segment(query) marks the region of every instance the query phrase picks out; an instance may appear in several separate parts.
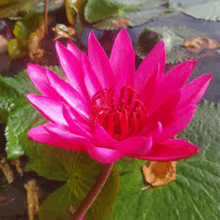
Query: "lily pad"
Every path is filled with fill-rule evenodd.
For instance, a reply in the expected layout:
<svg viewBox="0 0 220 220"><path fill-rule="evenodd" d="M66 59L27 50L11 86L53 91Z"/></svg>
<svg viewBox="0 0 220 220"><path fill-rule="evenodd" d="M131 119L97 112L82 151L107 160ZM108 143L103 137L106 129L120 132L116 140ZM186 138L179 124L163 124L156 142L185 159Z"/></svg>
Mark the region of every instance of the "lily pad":
<svg viewBox="0 0 220 220"><path fill-rule="evenodd" d="M87 155L84 153L77 153L72 155L73 159L71 161L72 163L70 167L68 168L73 179L69 179L66 184L65 184L48 196L44 203L41 206L39 216L40 220L51 219L58 219L62 220L71 219L68 211L70 204L75 208L79 206L86 196L94 183L100 170L101 165L94 161ZM115 202L119 187L119 175L116 167L114 167L106 183L95 201L92 206L88 211L85 216L87 220L106 220L110 219L110 215L112 214L114 202Z"/></svg>
<svg viewBox="0 0 220 220"><path fill-rule="evenodd" d="M185 40L188 39L192 38L196 36L206 36L207 34L203 32L200 32L190 28L186 27L168 27L164 26L166 27L152 27L145 29L139 37L136 47L136 51L139 56L144 59L147 55L160 40L164 40L165 42L166 56L166 63L176 63L184 61L193 58L193 55L191 54L185 49L184 44Z"/></svg>
<svg viewBox="0 0 220 220"><path fill-rule="evenodd" d="M191 16L197 19L201 19L215 21L219 21L220 19L220 2L217 0L199 0L201 1L193 0L169 0L171 7L175 8L177 10L181 11L186 14Z"/></svg>
<svg viewBox="0 0 220 220"><path fill-rule="evenodd" d="M111 218L113 220L137 219L148 220L167 220L204 219L211 219L218 220L220 217L220 180L219 176L220 170L220 139L219 135L220 125L220 104L204 102L200 103L197 111L190 125L181 133L176 137L187 139L201 148L199 154L195 156L182 161L177 162L176 176L176 180L170 184L159 187L151 187L144 191L141 189L144 185L141 169L142 164L146 163L145 161L126 159L122 160L117 163L121 177L121 183L120 192L115 205L114 214Z"/></svg>
<svg viewBox="0 0 220 220"><path fill-rule="evenodd" d="M42 0L41 1L37 0L4 0L4 1L0 3L0 18L7 17L12 17L16 16L19 11L25 11L30 12L28 11L42 13L44 10L44 1ZM56 1L57 0L52 0L48 1L48 10L51 11L56 9L62 6L63 4L63 2L62 1L57 4Z"/></svg>
<svg viewBox="0 0 220 220"><path fill-rule="evenodd" d="M93 24L95 28L96 27L100 29L112 29L110 30L121 28L116 25L114 25L114 21L127 20L126 24L121 26L127 26L125 25L133 26L142 24L151 20L158 17L164 16L174 11L169 8L169 4L168 0L137 0L128 1L124 0L101 0L103 1L95 0L89 0L85 8L85 18L88 22Z"/></svg>

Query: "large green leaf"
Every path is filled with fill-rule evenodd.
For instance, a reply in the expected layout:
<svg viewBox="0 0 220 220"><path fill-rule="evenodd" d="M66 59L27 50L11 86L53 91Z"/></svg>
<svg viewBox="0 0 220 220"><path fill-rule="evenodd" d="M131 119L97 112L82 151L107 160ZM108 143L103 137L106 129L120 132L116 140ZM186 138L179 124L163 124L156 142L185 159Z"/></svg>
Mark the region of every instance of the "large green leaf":
<svg viewBox="0 0 220 220"><path fill-rule="evenodd" d="M219 0L199 0L201 1L193 0L169 0L170 4L171 4L171 8L175 8L175 9L183 12L195 18L200 19L216 21L219 21L220 19L220 4Z"/></svg>
<svg viewBox="0 0 220 220"><path fill-rule="evenodd" d="M0 107L0 117L5 120L7 116L6 113L10 111L10 113L8 117L5 135L7 140L6 149L8 159L14 159L24 154L26 150L26 144L28 147L27 133L29 129L35 126L45 123L46 121L43 117L26 99L25 95L29 93L40 94L36 88L29 78L26 70L19 73L19 74L14 77L0 77L0 86L1 96ZM64 78L62 71L59 67L49 67L53 70L60 76Z"/></svg>
<svg viewBox="0 0 220 220"><path fill-rule="evenodd" d="M11 17L16 16L19 11L35 12L42 13L44 10L44 1L42 0L41 1L37 0L1 0L0 7L0 18L7 17ZM57 3L57 1L55 0L51 0L49 1L48 2L48 9L52 11L62 6L63 4L63 2L61 1Z"/></svg>
<svg viewBox="0 0 220 220"><path fill-rule="evenodd" d="M69 165L68 169L70 173L72 178L67 181L67 183L49 195L41 207L39 216L40 220L50 219L54 219L67 220L71 218L68 212L68 209L71 204L75 208L79 206L86 196L93 185L101 168L101 164L99 164L91 159L87 154L83 153L72 153L72 160L69 160ZM92 206L86 214L86 220L106 220L110 219L110 215L112 214L114 202L115 202L119 187L119 175L116 167L114 167L106 183L95 201Z"/></svg>
<svg viewBox="0 0 220 220"><path fill-rule="evenodd" d="M71 197L71 192L70 187L66 184L64 184L64 185L57 189L52 193L48 196L41 206L40 209L40 211L38 215L39 216L39 220L53 219L62 220L66 220L71 219L70 211L69 213L68 211L69 207L72 203Z"/></svg>
<svg viewBox="0 0 220 220"><path fill-rule="evenodd" d="M15 103L17 102L17 99L19 96L18 92L10 86L11 85L4 82L4 77L0 76L0 122L2 123L6 123L7 115L8 117L8 112L15 107Z"/></svg>
<svg viewBox="0 0 220 220"><path fill-rule="evenodd" d="M97 23L93 26L102 29L117 29L118 27L113 25L113 20L122 19L127 19L129 22L129 26L133 26L142 24L152 19L163 16L167 13L171 12L169 7L168 0L134 0L130 1L124 0L89 0L85 8L85 19L90 23Z"/></svg>
<svg viewBox="0 0 220 220"><path fill-rule="evenodd" d="M188 52L184 46L184 44L185 40L193 38L200 36L206 36L207 34L203 32L200 32L190 28L186 27L169 27L163 26L165 27L150 27L144 30L139 37L136 47L136 51L138 55L144 59L146 56L153 48L159 40L164 40L165 44L166 54L166 63L176 63L184 61L190 59L195 58L192 54Z"/></svg>
<svg viewBox="0 0 220 220"><path fill-rule="evenodd" d="M187 139L201 148L199 154L195 156L177 163L176 180L168 185L157 187L151 187L144 191L140 188L144 186L143 178L141 172L141 166L145 161L126 159L117 163L121 176L121 183L120 192L114 210L114 215L110 218L113 220L166 220L205 219L211 219L216 220L220 219L220 180L219 176L220 170L220 138L219 134L220 126L220 105L218 104L203 102L199 106L197 111L190 125L181 133L176 137Z"/></svg>

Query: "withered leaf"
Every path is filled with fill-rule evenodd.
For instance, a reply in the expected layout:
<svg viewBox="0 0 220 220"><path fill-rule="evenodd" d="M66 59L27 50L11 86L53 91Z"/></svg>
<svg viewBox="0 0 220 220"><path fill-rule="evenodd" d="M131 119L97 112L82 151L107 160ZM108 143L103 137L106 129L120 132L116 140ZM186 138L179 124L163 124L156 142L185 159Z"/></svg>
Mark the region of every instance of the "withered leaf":
<svg viewBox="0 0 220 220"><path fill-rule="evenodd" d="M0 168L5 176L9 184L13 182L14 178L13 175L13 171L11 169L9 164L5 158L2 158L0 162Z"/></svg>
<svg viewBox="0 0 220 220"><path fill-rule="evenodd" d="M175 161L169 162L159 162L151 161L147 164L144 164L142 167L142 172L145 182L149 184L151 186L160 186L165 185L175 180L176 176L176 163ZM141 188L144 189L145 189L149 187L148 185L147 187Z"/></svg>
<svg viewBox="0 0 220 220"><path fill-rule="evenodd" d="M190 40L186 40L184 44L185 48L191 52L198 53L202 51L204 49L214 49L220 46L220 45L217 41L210 39L206 37L198 37L194 38Z"/></svg>
<svg viewBox="0 0 220 220"><path fill-rule="evenodd" d="M27 198L28 210L28 214L29 220L34 220L34 216L38 213L39 209L39 198L38 193L39 195L39 189L37 185L36 186L36 181L35 179L31 179L30 181L25 184L24 185L24 186L27 191Z"/></svg>

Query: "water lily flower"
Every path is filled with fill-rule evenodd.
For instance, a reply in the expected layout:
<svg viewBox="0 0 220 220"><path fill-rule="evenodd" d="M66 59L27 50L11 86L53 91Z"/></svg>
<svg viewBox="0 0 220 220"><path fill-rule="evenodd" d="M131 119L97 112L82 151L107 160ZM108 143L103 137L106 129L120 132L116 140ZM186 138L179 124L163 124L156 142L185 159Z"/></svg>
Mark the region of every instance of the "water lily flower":
<svg viewBox="0 0 220 220"><path fill-rule="evenodd" d="M135 55L130 38L126 30L122 29L117 36L109 59L92 31L89 37L88 56L69 41L66 47L56 41L56 49L61 66L65 74L66 80L59 78L55 73L48 69L32 64L28 65L28 75L42 95L28 94L27 98L34 107L50 122L33 128L28 133L28 137L35 141L70 150L87 151L92 158L101 163L112 163L124 157L138 158L143 160L164 161L179 160L198 153L198 147L182 139L173 139L173 137L185 128L191 120L196 110L196 106L202 97L208 86L212 75L206 74L185 85L198 61L193 60L183 62L164 74L165 60L165 53L164 42L160 41L143 61L135 72Z"/></svg>

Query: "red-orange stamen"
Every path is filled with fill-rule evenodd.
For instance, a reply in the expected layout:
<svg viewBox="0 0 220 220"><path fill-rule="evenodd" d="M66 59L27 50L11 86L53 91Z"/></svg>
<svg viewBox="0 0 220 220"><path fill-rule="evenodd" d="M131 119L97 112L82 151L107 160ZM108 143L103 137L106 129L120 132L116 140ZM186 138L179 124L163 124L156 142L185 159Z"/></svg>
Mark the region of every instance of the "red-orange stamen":
<svg viewBox="0 0 220 220"><path fill-rule="evenodd" d="M91 118L95 123L97 122L103 126L112 138L119 140L122 140L128 136L130 136L136 133L140 130L144 123L146 114L144 104L140 101L140 97L139 93L130 87L125 87L125 86L121 89L118 101L117 106L115 106L114 101L114 88L109 89L105 89L96 93L92 99L92 111Z"/></svg>

